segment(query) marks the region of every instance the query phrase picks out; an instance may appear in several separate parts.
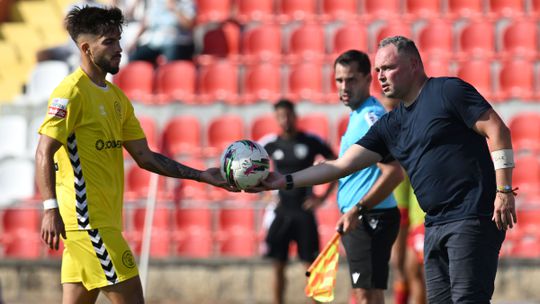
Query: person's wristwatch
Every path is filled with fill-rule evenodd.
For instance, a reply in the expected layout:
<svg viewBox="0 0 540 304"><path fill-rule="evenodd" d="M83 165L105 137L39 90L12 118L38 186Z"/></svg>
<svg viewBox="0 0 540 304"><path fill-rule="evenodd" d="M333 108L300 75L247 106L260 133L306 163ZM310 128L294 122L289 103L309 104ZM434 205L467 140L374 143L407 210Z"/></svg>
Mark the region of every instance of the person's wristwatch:
<svg viewBox="0 0 540 304"><path fill-rule="evenodd" d="M285 174L285 182L286 180L285 188L286 190L290 190L294 188L294 184L292 175L291 174L287 174L286 176Z"/></svg>
<svg viewBox="0 0 540 304"><path fill-rule="evenodd" d="M362 204L363 200L362 200L356 204L355 205L356 209L357 207L357 213L360 215L364 214L366 210L366 209Z"/></svg>

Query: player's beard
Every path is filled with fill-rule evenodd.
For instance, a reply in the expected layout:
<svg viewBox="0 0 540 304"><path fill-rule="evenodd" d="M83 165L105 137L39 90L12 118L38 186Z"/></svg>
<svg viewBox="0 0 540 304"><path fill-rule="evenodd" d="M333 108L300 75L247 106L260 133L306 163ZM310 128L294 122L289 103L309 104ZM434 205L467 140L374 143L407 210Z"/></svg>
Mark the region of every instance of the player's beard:
<svg viewBox="0 0 540 304"><path fill-rule="evenodd" d="M95 60L95 64L103 71L107 73L109 73L113 75L119 72L119 64L118 66L114 66L111 64L111 60L108 60L103 57L96 61Z"/></svg>

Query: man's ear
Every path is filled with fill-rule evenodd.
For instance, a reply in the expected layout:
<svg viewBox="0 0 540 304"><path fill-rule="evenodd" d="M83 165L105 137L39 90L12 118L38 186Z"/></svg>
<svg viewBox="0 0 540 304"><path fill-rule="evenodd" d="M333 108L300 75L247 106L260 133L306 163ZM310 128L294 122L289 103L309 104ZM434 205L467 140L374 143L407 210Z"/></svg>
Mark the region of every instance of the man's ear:
<svg viewBox="0 0 540 304"><path fill-rule="evenodd" d="M82 52L88 55L90 55L90 44L86 41L83 40L79 42L79 47Z"/></svg>

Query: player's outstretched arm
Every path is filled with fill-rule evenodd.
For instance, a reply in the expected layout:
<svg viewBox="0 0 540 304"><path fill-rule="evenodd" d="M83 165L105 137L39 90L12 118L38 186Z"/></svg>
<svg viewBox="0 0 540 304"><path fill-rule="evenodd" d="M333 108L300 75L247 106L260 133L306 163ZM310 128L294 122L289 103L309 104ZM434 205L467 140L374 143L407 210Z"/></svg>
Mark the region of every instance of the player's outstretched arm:
<svg viewBox="0 0 540 304"><path fill-rule="evenodd" d="M207 183L215 186L224 188L230 191L238 191L234 187L230 186L221 175L218 168L210 168L203 171L186 166L159 153L154 152L150 150L146 139L138 139L140 140L125 141L124 146L139 166L140 167L147 170L161 175L178 178L195 180L201 182Z"/></svg>
<svg viewBox="0 0 540 304"><path fill-rule="evenodd" d="M38 144L35 156L35 160L36 182L43 199L50 202L56 202L55 180L54 157L55 152L63 145L58 141L45 135L41 135ZM41 240L51 249L58 250L59 246L60 236L66 238L65 227L58 208L47 204L43 213L41 229Z"/></svg>
<svg viewBox="0 0 540 304"><path fill-rule="evenodd" d="M293 187L303 187L316 185L334 181L340 178L367 167L383 159L379 154L364 148L364 147L354 144L346 151L343 156L335 160L330 160L291 174ZM267 178L259 186L249 189L250 192L255 192L267 190L285 189L287 184L286 177L276 172L271 172Z"/></svg>

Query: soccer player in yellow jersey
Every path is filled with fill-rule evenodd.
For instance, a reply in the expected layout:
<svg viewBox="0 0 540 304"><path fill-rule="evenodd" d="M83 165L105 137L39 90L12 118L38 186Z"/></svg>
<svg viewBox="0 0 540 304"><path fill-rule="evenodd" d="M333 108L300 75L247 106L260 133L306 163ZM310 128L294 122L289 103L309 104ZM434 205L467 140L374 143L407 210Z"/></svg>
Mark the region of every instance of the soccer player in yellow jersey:
<svg viewBox="0 0 540 304"><path fill-rule="evenodd" d="M42 239L51 248L58 249L60 236L64 242L61 276L63 287L63 303L94 303L100 291L113 303L144 303L141 284L131 251L122 235L123 180L124 176L122 147L124 146L140 167L162 175L195 180L232 190L221 176L217 168L200 171L183 165L150 150L131 103L120 89L105 79L107 73L118 73L122 50L119 44L123 22L122 12L117 8L86 7L74 7L68 14L65 21L68 32L79 48L82 59L80 68L65 78L52 94L49 101L46 117L39 131L41 135L36 153L36 172L38 187L44 199L44 210L41 232Z"/></svg>

